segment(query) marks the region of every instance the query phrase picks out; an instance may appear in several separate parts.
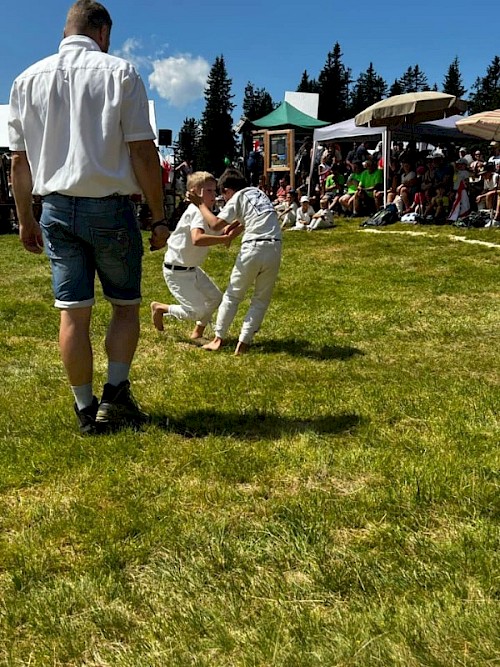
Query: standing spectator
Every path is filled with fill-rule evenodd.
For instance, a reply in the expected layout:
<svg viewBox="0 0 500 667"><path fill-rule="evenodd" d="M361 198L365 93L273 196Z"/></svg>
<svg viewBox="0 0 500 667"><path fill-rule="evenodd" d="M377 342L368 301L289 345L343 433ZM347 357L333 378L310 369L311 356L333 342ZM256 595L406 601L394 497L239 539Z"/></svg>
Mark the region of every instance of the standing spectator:
<svg viewBox="0 0 500 667"><path fill-rule="evenodd" d="M151 247L159 248L165 244L168 232L163 212L163 197L159 159L149 121L147 96L142 81L133 66L126 61L108 54L112 21L107 9L99 3L80 0L69 9L59 52L29 67L13 83L10 99L9 137L13 158L13 188L19 217L21 242L29 252L40 253L44 246L51 264L55 306L60 309L60 352L75 399L74 407L82 434L94 432L97 423L114 428L125 423L140 424L149 418L139 408L130 391L129 372L138 341L142 249L142 240L129 196L143 189L152 214ZM112 313L105 344L108 361L108 375L100 403L93 394L93 355L89 330L94 299L94 277L97 270L105 297L111 303ZM44 197L40 226L33 215L32 195Z"/></svg>

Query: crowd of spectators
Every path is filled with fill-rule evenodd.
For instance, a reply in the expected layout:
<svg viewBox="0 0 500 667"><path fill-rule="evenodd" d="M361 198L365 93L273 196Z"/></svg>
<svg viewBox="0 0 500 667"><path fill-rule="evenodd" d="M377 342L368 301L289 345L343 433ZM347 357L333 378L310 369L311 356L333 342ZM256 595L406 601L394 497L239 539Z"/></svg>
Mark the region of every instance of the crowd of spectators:
<svg viewBox="0 0 500 667"><path fill-rule="evenodd" d="M476 211L490 211L490 219L485 226L500 227L500 142L492 141L483 153L481 147L470 148L441 144L431 150L418 150L414 142L395 142L391 148L387 188L387 204L395 204L400 219L408 222L418 220L439 224L455 222ZM359 217L372 215L384 207L384 186L382 141L373 150L362 141L344 153L336 142L314 148L311 143L305 143L306 150L300 149L296 162L296 188L292 188L283 176L274 187L266 186L262 178L258 186L266 190L277 209L283 228L310 230L333 226L333 216ZM308 160L304 160L305 150L309 151Z"/></svg>

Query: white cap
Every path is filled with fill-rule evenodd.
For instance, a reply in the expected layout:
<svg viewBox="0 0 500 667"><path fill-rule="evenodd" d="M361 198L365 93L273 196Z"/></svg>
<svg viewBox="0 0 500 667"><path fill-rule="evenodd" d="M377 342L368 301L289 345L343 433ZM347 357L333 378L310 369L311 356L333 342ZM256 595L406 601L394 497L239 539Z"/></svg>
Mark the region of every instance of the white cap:
<svg viewBox="0 0 500 667"><path fill-rule="evenodd" d="M302 196L300 200L300 204L301 203L309 202L309 198L306 196Z"/></svg>

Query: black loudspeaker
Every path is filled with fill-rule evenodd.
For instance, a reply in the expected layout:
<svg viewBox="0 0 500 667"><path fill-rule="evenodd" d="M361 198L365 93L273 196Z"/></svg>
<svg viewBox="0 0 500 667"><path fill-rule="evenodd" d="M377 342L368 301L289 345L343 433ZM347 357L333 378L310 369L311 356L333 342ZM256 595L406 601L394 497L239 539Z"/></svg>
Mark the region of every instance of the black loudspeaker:
<svg viewBox="0 0 500 667"><path fill-rule="evenodd" d="M158 132L158 142L160 146L171 146L172 144L172 130L168 129L159 129Z"/></svg>

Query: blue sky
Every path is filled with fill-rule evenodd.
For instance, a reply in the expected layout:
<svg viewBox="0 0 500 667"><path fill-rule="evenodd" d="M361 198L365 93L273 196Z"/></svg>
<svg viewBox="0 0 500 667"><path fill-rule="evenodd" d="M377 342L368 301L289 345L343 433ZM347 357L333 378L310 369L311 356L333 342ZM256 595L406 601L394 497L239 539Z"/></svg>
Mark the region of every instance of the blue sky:
<svg viewBox="0 0 500 667"><path fill-rule="evenodd" d="M469 91L477 76L483 77L494 56L500 53L497 36L500 18L485 18L485 6L459 0L453 3L422 0L412 3L383 0L373 3L330 0L301 2L294 0L263 1L215 0L209 3L198 0L153 0L147 1L109 0L104 3L114 19L110 51L134 62L143 77L149 97L155 101L158 128L172 128L175 137L185 117L200 118L204 107L204 85L211 66L218 55L224 56L236 107L233 116L235 122L239 121L245 85L250 81L258 88L265 88L276 102L282 101L286 90L295 90L305 69L312 78L317 76L335 42L341 45L344 65L351 69L354 80L373 62L375 70L389 85L409 67L418 64L431 85L441 86L450 64L458 55L464 85ZM2 3L2 37L0 77L0 104L7 104L12 79L31 63L57 51L69 3L52 0L21 0Z"/></svg>

